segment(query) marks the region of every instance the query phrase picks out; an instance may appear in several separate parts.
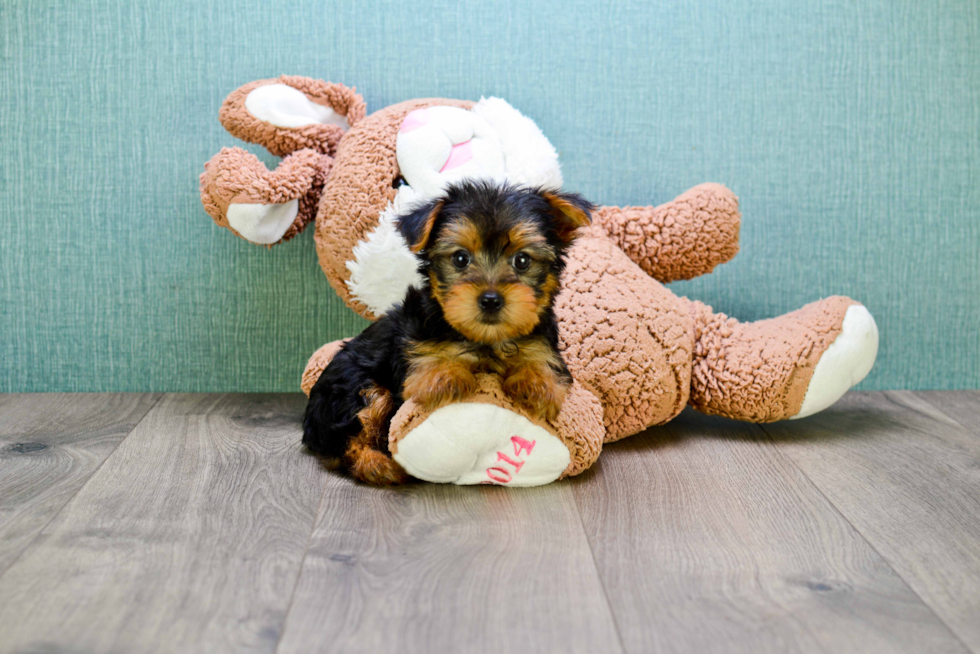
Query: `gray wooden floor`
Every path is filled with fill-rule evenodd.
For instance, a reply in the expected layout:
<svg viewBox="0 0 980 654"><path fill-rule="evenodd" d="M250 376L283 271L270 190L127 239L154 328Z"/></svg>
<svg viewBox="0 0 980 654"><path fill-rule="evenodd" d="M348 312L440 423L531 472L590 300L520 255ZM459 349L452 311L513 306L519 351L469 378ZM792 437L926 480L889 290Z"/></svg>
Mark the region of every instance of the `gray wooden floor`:
<svg viewBox="0 0 980 654"><path fill-rule="evenodd" d="M365 487L324 469L298 445L302 395L0 395L0 651L5 652L652 652L980 652L980 392L921 393L852 393L828 411L804 420L757 427L687 412L671 424L607 447L594 469L577 478L533 490L417 484L391 490Z"/></svg>

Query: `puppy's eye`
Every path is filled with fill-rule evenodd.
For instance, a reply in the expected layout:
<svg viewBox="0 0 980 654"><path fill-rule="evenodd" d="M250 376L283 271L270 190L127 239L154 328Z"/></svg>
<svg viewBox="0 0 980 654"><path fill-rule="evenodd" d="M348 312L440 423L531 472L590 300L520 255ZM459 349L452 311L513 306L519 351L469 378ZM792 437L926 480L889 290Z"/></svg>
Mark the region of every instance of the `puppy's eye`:
<svg viewBox="0 0 980 654"><path fill-rule="evenodd" d="M452 263L456 268L461 270L468 266L471 260L469 253L463 250L459 250L452 255Z"/></svg>
<svg viewBox="0 0 980 654"><path fill-rule="evenodd" d="M530 267L531 261L531 257L527 254L523 252L519 252L519 253L515 255L513 262L514 267L519 271L526 271Z"/></svg>
<svg viewBox="0 0 980 654"><path fill-rule="evenodd" d="M400 176L394 179L392 183L393 188L397 189L406 184L406 180Z"/></svg>

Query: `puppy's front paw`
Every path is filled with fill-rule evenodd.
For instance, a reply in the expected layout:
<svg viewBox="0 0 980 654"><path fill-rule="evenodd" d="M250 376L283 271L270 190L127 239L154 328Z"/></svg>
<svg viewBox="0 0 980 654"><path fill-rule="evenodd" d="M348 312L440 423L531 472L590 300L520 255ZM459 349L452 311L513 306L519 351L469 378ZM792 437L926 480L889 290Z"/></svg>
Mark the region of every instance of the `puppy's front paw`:
<svg viewBox="0 0 980 654"><path fill-rule="evenodd" d="M364 439L356 439L348 448L345 456L348 467L353 477L365 483L380 486L387 486L403 484L409 481L409 476L401 466L389 455L381 452L361 442Z"/></svg>
<svg viewBox="0 0 980 654"><path fill-rule="evenodd" d="M509 374L503 383L503 390L512 400L537 418L543 418L547 420L555 420L560 412L568 387L562 380L549 369L543 369L539 367L520 367Z"/></svg>
<svg viewBox="0 0 980 654"><path fill-rule="evenodd" d="M406 379L403 391L404 399L411 399L425 409L431 411L445 405L462 399L470 395L476 390L477 384L476 378L468 368L460 365L445 364L426 366L412 372Z"/></svg>

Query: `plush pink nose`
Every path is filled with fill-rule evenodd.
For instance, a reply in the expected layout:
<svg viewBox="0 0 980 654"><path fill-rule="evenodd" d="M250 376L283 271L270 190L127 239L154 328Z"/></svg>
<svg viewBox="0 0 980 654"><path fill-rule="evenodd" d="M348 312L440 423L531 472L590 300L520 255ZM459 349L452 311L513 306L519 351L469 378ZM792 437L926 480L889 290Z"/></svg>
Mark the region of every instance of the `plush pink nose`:
<svg viewBox="0 0 980 654"><path fill-rule="evenodd" d="M430 118L427 109L419 109L408 114L405 118L400 128L400 132L409 132L424 126L428 123Z"/></svg>
<svg viewBox="0 0 980 654"><path fill-rule="evenodd" d="M452 147L449 157L439 172L441 173L460 166L473 159L471 139Z"/></svg>

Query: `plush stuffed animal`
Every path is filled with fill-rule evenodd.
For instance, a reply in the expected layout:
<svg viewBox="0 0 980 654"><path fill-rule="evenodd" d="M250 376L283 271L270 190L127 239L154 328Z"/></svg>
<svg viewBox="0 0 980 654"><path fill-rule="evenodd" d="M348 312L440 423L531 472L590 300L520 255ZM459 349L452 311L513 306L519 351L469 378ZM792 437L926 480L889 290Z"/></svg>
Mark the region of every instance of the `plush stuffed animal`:
<svg viewBox="0 0 980 654"><path fill-rule="evenodd" d="M737 253L740 218L736 196L720 184L701 184L660 207L600 207L571 250L556 306L563 355L575 381L558 418L550 423L529 416L506 398L496 377L480 376L478 392L466 401L426 412L408 400L389 425L389 445L393 458L413 477L435 482L537 485L582 472L596 460L603 445L673 419L687 403L700 411L746 421L763 422L804 417L826 408L869 372L877 354L878 330L867 308L845 297L833 296L772 319L743 324L699 302L675 295L662 284L705 274ZM294 237L313 219L319 262L334 289L353 310L370 319L384 313L418 277L416 260L393 226L393 217L413 203L436 196L448 182L470 176L557 189L563 184L556 151L533 121L498 97L472 102L429 98L402 102L367 116L363 100L352 88L308 78L287 76L248 83L226 97L219 118L229 132L285 158L273 172L241 148L226 148L210 160L200 178L204 208L219 225L252 242L270 246ZM307 393L340 343L330 343L312 355L301 385ZM354 473L371 482L370 469Z"/></svg>

